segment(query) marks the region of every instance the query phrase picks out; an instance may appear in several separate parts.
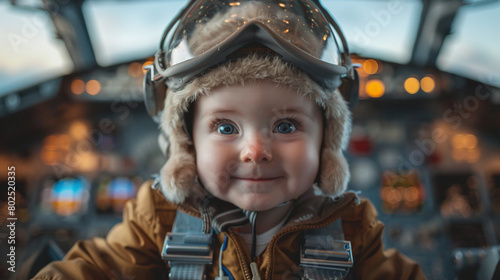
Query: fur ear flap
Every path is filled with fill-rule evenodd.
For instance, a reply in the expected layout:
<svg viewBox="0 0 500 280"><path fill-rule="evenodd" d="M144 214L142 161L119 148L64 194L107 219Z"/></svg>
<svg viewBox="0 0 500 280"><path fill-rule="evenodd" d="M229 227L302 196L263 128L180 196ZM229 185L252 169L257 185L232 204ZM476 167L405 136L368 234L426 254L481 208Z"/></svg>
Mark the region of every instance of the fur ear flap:
<svg viewBox="0 0 500 280"><path fill-rule="evenodd" d="M196 176L196 168L195 159L192 154L180 153L172 156L162 168L160 172L160 178L162 191L165 197L170 201L176 204L182 204L192 191L194 185L193 181Z"/></svg>
<svg viewBox="0 0 500 280"><path fill-rule="evenodd" d="M347 162L345 158L340 150L335 151L328 149L323 149L321 157L320 183L320 187L324 194L335 196L340 195L345 192L348 183L350 178L350 174Z"/></svg>
<svg viewBox="0 0 500 280"><path fill-rule="evenodd" d="M325 123L319 175L319 185L324 194L336 196L341 195L346 189L350 178L350 174L347 162L342 152L347 147L351 126L351 115L346 103L337 89L326 93L324 101L325 106L324 111Z"/></svg>
<svg viewBox="0 0 500 280"><path fill-rule="evenodd" d="M162 191L165 197L170 201L176 204L181 204L193 193L196 186L195 182L197 175L197 170L194 149L189 137L183 128L184 122L183 117L191 98L194 98L194 94L190 92L183 94L185 95L169 92L168 91L165 103L165 110L162 116L161 133L159 137L159 141L165 143L167 161L160 171L160 179Z"/></svg>
<svg viewBox="0 0 500 280"><path fill-rule="evenodd" d="M323 146L328 149L339 150L344 150L347 148L349 137L351 130L351 114L346 103L338 90L334 90L326 94L326 99L324 102L326 105L324 110L325 118L326 119L325 132Z"/></svg>

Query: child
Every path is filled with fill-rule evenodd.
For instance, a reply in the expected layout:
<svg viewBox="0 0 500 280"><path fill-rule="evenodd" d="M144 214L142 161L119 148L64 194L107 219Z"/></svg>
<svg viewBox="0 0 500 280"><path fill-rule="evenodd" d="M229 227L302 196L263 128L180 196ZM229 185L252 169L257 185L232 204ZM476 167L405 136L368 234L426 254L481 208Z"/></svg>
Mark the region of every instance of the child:
<svg viewBox="0 0 500 280"><path fill-rule="evenodd" d="M377 219L376 211L370 202L358 199L354 193L345 191L349 177L348 167L342 151L347 145L350 128L350 114L345 99L350 99L355 90L340 92L338 86L356 82L356 76L349 57L345 40L336 25L319 3L307 0L273 1L243 1L235 2L202 0L191 1L165 32L163 40L168 39L166 51L157 52L154 68L146 76L148 109L156 117L161 110L161 146L169 158L156 181L145 183L134 200L125 205L123 222L112 229L105 240L97 239L77 242L62 262L54 262L42 270L34 279L169 279L196 279L256 279L425 279L418 265L394 250L383 251L382 236L383 226ZM337 46L336 35L342 41L343 51ZM165 84L168 88L166 96L162 88Z"/></svg>

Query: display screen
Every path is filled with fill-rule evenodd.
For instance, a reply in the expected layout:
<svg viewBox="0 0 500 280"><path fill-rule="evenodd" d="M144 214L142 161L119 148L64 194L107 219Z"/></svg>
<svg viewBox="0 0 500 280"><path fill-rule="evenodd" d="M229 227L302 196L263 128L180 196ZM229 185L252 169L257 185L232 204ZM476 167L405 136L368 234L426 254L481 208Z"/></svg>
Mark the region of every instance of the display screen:
<svg viewBox="0 0 500 280"><path fill-rule="evenodd" d="M122 212L125 202L131 198L135 197L138 187L141 182L141 178L132 178L121 176L116 177L103 175L99 178L96 194L96 208L99 213L111 213L118 214Z"/></svg>
<svg viewBox="0 0 500 280"><path fill-rule="evenodd" d="M471 173L440 173L434 175L433 180L434 185L436 206L439 207L442 217L447 218L468 218L480 212L481 206L478 195L479 182L477 176Z"/></svg>
<svg viewBox="0 0 500 280"><path fill-rule="evenodd" d="M482 224L478 223L451 223L448 227L448 234L454 248L465 248L480 247L484 247L488 245L485 236L484 230Z"/></svg>
<svg viewBox="0 0 500 280"><path fill-rule="evenodd" d="M488 184L489 195L491 202L492 211L497 214L500 214L500 174L493 174L490 179L489 186Z"/></svg>
<svg viewBox="0 0 500 280"><path fill-rule="evenodd" d="M390 214L394 213L399 214L411 214L419 211L422 209L425 198L425 189L416 172L398 173L385 171L383 174L382 178L380 194L382 202L382 212Z"/></svg>
<svg viewBox="0 0 500 280"><path fill-rule="evenodd" d="M40 210L42 215L48 215L55 214L59 216L70 216L78 214L83 214L87 211L87 207L89 196L89 185L88 180L79 176L77 177L67 177L59 179L53 178L47 178L43 180L42 185L40 199Z"/></svg>

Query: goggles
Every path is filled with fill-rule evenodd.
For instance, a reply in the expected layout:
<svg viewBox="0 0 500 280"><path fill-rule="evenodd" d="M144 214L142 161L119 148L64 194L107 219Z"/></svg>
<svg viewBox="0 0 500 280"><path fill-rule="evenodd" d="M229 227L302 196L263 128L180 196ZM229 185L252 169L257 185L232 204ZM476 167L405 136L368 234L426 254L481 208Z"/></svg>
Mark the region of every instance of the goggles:
<svg viewBox="0 0 500 280"><path fill-rule="evenodd" d="M343 83L343 79L353 80L357 79L357 74L352 65L346 41L339 26L317 0L192 0L172 21L164 32L160 45L160 49L155 55L155 60L145 77L146 105L148 100L157 99L162 102L165 97L151 96L146 92L159 85L161 91L167 86L172 89L179 89L194 77L214 66L229 60L234 52L250 44L259 44L279 54L285 62L286 61L305 71L312 79L325 88L336 89ZM148 108L150 115L157 115L163 105L158 103L155 108Z"/></svg>

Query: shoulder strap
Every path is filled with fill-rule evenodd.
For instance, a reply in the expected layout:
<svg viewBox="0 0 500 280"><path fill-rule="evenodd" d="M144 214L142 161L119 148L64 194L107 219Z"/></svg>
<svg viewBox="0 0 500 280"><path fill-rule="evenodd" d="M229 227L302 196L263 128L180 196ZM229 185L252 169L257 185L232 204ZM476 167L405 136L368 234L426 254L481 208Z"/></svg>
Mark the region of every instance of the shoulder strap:
<svg viewBox="0 0 500 280"><path fill-rule="evenodd" d="M213 235L203 233L202 228L203 224L202 220L180 211L177 211L172 232L167 233L162 251L162 259L168 261L170 269L169 279L176 280L199 280L204 279L206 265L212 264L213 252L212 254Z"/></svg>
<svg viewBox="0 0 500 280"><path fill-rule="evenodd" d="M204 279L206 265L212 264L213 250L213 235L202 233L202 220L182 212L178 210L174 223L173 231L167 234L165 240L162 252L162 259L168 261L171 269L169 276L171 280L197 280ZM328 279L343 279L353 265L353 261L350 241L345 241L342 228L341 220L339 218L336 222L319 229L304 231L304 241L301 250L300 265L303 270L303 279L313 279L317 280Z"/></svg>
<svg viewBox="0 0 500 280"><path fill-rule="evenodd" d="M353 260L350 241L345 241L342 228L341 220L339 218L337 221L325 227L313 230L308 230L304 231L304 241L301 250L300 266L303 270L303 279L313 279L317 280L326 279L344 279L350 269L353 265Z"/></svg>

